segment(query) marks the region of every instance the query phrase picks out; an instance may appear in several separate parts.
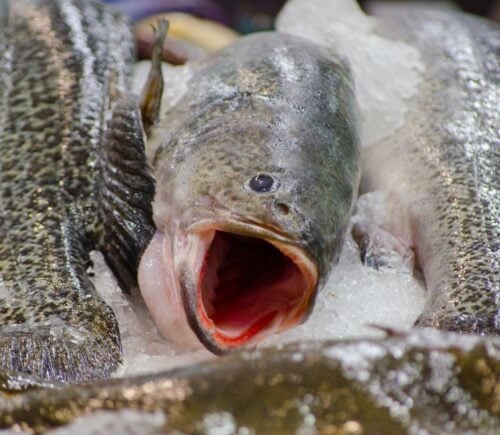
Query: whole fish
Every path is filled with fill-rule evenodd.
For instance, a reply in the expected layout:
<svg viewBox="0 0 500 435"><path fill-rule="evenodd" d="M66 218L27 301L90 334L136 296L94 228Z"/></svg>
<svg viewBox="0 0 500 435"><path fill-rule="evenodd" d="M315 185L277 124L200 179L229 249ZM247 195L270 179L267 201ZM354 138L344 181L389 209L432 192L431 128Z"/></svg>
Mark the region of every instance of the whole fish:
<svg viewBox="0 0 500 435"><path fill-rule="evenodd" d="M164 334L172 340L191 344L200 342L213 352L219 353L250 343L303 322L311 311L316 292L323 284L332 266L338 259L359 181L359 143L352 83L348 66L335 52L297 37L272 32L244 37L193 68L180 101L161 113L160 119L148 129L147 154L156 186L152 212L157 231L141 260L138 277L141 291L156 323ZM159 99L157 80L146 88L146 100Z"/></svg>
<svg viewBox="0 0 500 435"><path fill-rule="evenodd" d="M126 426L129 433L172 433L253 433L392 434L417 433L440 434L493 434L499 428L500 402L498 392L500 377L500 339L462 335L425 330L415 330L410 333L392 333L381 339L362 339L340 342L309 342L250 352L234 353L211 362L154 375L97 382L89 385L72 386L0 396L0 426L6 428L14 428L40 432L70 423L80 417L87 416L80 422L60 429L59 433L100 433L120 433L129 415L135 418Z"/></svg>
<svg viewBox="0 0 500 435"><path fill-rule="evenodd" d="M97 2L89 0L0 0L0 369L9 372L17 371L37 379L78 380L107 377L121 360L121 348L117 323L111 310L97 295L86 269L90 266L89 251L94 248L102 249L123 280L133 279L135 249L150 238L149 227L140 223L149 219L153 183L144 175L146 166L136 163L144 159L141 124L137 104L123 95L128 90L133 58L133 38L126 18Z"/></svg>
<svg viewBox="0 0 500 435"><path fill-rule="evenodd" d="M427 305L415 324L453 331L500 335L500 151L500 28L494 23L457 12L426 9L416 6L392 6L374 10L381 19L378 30L384 36L409 43L418 48L426 67L425 76L418 93L410 102L405 125L394 134L367 149L363 157L363 190L383 191L386 196L386 215L379 217L377 212L364 211L375 219L371 222L359 222L355 229L370 257L396 250L403 254L411 250L415 253L417 263L423 274L429 295ZM376 240L388 239L379 235L386 231L396 236L394 244L378 247Z"/></svg>

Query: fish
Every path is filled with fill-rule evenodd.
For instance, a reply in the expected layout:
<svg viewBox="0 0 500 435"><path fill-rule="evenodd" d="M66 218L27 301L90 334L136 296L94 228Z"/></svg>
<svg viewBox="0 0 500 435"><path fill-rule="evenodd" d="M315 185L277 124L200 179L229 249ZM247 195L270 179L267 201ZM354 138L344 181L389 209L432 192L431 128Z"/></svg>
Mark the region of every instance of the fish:
<svg viewBox="0 0 500 435"><path fill-rule="evenodd" d="M416 96L409 101L405 124L390 136L363 150L363 170L361 191L379 197L379 212L361 205L358 213L367 216L355 224L354 233L362 247L362 254L370 264L384 264L384 258L393 253L412 258L423 275L428 294L426 305L415 326L486 335L500 335L500 152L499 139L500 112L498 102L500 98L500 28L496 23L454 11L443 11L408 5L402 6L391 5L373 10L380 20L376 32L384 37L410 44L418 49L425 65L425 72ZM377 240L391 240L381 244Z"/></svg>
<svg viewBox="0 0 500 435"><path fill-rule="evenodd" d="M267 32L243 37L201 62L192 64L184 93L176 103L147 116L147 132L146 153L156 185L152 209L156 232L140 260L138 279L140 290L157 326L169 340L187 346L204 347L216 354L255 344L271 334L283 331L305 321L312 309L316 293L324 284L331 269L338 260L358 189L360 173L359 140L353 84L348 63L333 50L291 35ZM151 108L162 95L158 91L159 61L152 62L149 85L144 88L143 98Z"/></svg>
<svg viewBox="0 0 500 435"><path fill-rule="evenodd" d="M128 95L134 57L134 42L130 24L123 15L93 0L18 0L14 1L0 0L0 361L0 370L21 375L26 386L44 381L76 382L107 377L118 367L122 357L118 325L112 310L98 295L91 280L89 251L99 248L122 282L135 282L136 255L152 236L151 205L155 185L148 174L144 153L143 130L138 102Z"/></svg>
<svg viewBox="0 0 500 435"><path fill-rule="evenodd" d="M498 393L500 377L500 338L458 334L427 329L415 329L407 332L389 331L381 338L362 338L340 341L312 341L256 350L240 350L206 363L176 369L172 371L131 378L96 381L85 385L65 385L56 389L48 388L11 395L0 394L0 427L44 433L57 427L56 433L74 433L78 427L86 433L90 427L98 428L103 420L108 434L128 422L127 433L165 433L213 433L224 428L226 433L257 433L394 434L417 433L463 434L470 433L493 434L499 428L500 403ZM127 413L134 418L127 420Z"/></svg>

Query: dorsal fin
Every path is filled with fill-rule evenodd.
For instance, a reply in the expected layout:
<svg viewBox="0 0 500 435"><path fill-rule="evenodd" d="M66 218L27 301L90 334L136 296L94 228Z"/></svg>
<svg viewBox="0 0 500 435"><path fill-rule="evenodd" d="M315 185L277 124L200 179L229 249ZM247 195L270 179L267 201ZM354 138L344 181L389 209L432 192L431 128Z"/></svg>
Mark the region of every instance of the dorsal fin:
<svg viewBox="0 0 500 435"><path fill-rule="evenodd" d="M142 92L140 106L143 126L146 133L148 135L152 126L155 124L159 116L161 105L161 100L163 92L164 83L162 71L162 60L163 48L169 25L167 20L159 20L156 28L155 26L155 39L152 54L151 68L146 83Z"/></svg>

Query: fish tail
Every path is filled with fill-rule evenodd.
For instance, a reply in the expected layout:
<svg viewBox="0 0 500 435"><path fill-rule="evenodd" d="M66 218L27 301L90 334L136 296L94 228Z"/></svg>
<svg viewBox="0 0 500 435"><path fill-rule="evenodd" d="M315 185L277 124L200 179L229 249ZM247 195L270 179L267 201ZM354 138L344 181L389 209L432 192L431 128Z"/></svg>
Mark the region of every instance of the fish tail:
<svg viewBox="0 0 500 435"><path fill-rule="evenodd" d="M99 379L108 378L121 361L122 350L117 325L108 325L101 316L102 325L97 325L92 331L85 327L76 327L65 325L61 319L61 326L42 325L35 328L27 322L25 327L21 325L11 325L0 328L0 372L4 371L8 373L16 372L24 374L31 381L45 381L78 382ZM115 327L110 332L109 327Z"/></svg>

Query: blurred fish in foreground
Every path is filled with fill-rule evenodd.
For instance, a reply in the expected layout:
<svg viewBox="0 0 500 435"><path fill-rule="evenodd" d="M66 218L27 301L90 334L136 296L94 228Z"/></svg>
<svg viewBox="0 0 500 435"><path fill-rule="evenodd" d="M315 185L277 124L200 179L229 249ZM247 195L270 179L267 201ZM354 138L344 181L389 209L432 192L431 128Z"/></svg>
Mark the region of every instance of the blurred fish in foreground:
<svg viewBox="0 0 500 435"><path fill-rule="evenodd" d="M250 352L240 352L210 362L156 375L99 382L95 384L63 387L57 390L47 389L0 397L0 420L2 427L34 430L40 432L70 423L83 416L88 417L56 432L73 434L76 428L84 434L86 427L102 423L109 434L125 427L129 433L162 433L176 431L183 433L228 433L251 434L268 433L381 434L424 433L456 434L473 433L493 434L499 423L500 340L426 330L407 333L389 332L387 338L375 340L308 342Z"/></svg>

